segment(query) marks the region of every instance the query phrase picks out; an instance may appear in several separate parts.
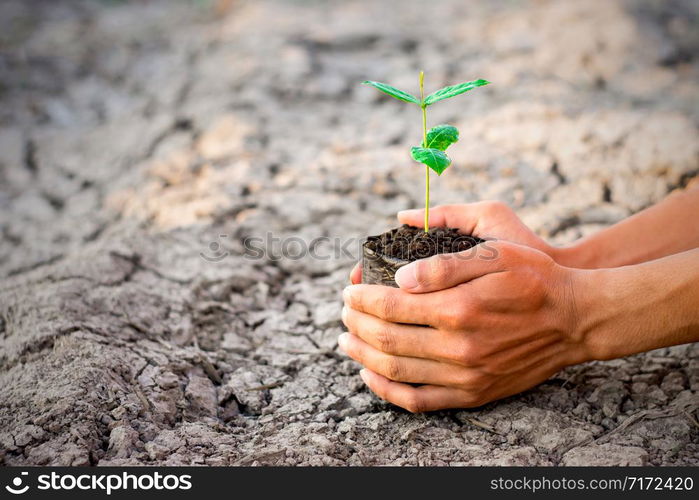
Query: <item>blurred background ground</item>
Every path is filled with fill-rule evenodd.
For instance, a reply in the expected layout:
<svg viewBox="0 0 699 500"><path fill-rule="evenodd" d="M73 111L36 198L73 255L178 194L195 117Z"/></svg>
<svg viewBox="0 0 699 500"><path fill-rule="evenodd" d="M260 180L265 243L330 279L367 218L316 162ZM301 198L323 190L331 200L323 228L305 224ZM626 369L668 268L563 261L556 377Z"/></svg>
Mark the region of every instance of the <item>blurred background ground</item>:
<svg viewBox="0 0 699 500"><path fill-rule="evenodd" d="M395 226L394 212L422 204L422 172L406 153L420 138L419 110L357 84L368 77L416 92L418 70L425 69L427 89L483 77L494 84L430 109L429 123L453 122L463 134L451 151L456 164L432 185L435 204L497 198L510 204L541 235L562 244L613 223L663 198L699 173L699 4L694 1L263 1L8 1L0 4L0 459L6 464L313 464L697 465L699 458L699 347L690 344L620 360L573 367L527 393L476 409L413 416L380 401L364 389L355 364L337 352L341 291L354 258L245 259L245 237L360 238Z"/></svg>

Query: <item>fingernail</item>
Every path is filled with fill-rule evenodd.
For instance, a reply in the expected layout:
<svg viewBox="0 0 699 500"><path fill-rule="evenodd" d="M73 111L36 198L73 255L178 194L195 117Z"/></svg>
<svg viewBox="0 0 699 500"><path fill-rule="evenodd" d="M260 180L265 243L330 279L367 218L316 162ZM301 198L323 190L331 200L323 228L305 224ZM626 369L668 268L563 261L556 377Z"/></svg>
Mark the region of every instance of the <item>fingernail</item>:
<svg viewBox="0 0 699 500"><path fill-rule="evenodd" d="M359 374L363 381L367 384L368 384L368 375L367 370L363 368L359 372Z"/></svg>
<svg viewBox="0 0 699 500"><path fill-rule="evenodd" d="M338 344L343 351L345 352L348 339L348 335L346 332L339 335L338 340Z"/></svg>
<svg viewBox="0 0 699 500"><path fill-rule="evenodd" d="M342 321L345 325L347 322L348 309L347 306L343 306L342 308L341 315Z"/></svg>
<svg viewBox="0 0 699 500"><path fill-rule="evenodd" d="M413 262L402 267L398 269L395 275L394 279L401 289L405 289L408 290L416 288L418 284L416 276L416 268L417 264Z"/></svg>

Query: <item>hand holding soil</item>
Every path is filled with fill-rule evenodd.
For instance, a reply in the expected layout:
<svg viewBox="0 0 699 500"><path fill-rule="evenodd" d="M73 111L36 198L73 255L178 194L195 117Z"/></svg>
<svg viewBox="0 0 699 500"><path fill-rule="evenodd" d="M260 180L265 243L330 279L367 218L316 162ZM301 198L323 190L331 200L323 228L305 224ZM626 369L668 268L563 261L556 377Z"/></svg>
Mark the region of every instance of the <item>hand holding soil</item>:
<svg viewBox="0 0 699 500"><path fill-rule="evenodd" d="M537 249L555 258L558 253L556 248L548 244L527 227L508 206L500 202L486 201L469 204L453 205L445 205L436 207L431 210L430 227L446 227L457 228L461 233L485 240L494 239L510 241ZM398 213L398 219L400 223L412 226L419 227L424 219L424 209L419 209L402 211ZM356 284L361 282L361 263L358 263L352 271L350 277L351 282Z"/></svg>
<svg viewBox="0 0 699 500"><path fill-rule="evenodd" d="M564 366L584 361L587 355L583 340L576 331L576 310L571 288L574 270L558 266L550 257L536 250L507 242L479 245L480 251L463 258L460 253L442 255L409 264L398 271L397 279L400 289L374 285L353 285L345 291L344 321L351 333L340 338L340 346L352 357L368 368L362 375L365 381L379 396L414 412L453 407L472 407L522 391L546 379ZM428 384L414 388L406 383Z"/></svg>
<svg viewBox="0 0 699 500"><path fill-rule="evenodd" d="M457 227L463 232L491 240L464 252L437 255L402 266L394 277L400 289L378 285L358 284L358 268L352 272L352 285L344 291L343 320L350 332L339 336L340 347L365 367L361 377L378 396L413 412L476 406L532 388L564 367L588 361L611 359L662 347L699 340L699 249L685 250L697 244L698 233L683 231L668 235L667 257L632 266L589 270L562 265L555 259L591 263L589 245L623 248L624 242L635 241L662 258L663 250L642 239L657 225L672 229L675 212L693 208L699 203L699 190L695 189L674 197L571 247L557 250L536 236L505 205L489 203L434 208L432 224ZM404 212L399 217L401 221L418 226L423 217L420 210ZM631 247L626 259L635 260L639 247ZM598 255L597 262L601 264L605 255Z"/></svg>

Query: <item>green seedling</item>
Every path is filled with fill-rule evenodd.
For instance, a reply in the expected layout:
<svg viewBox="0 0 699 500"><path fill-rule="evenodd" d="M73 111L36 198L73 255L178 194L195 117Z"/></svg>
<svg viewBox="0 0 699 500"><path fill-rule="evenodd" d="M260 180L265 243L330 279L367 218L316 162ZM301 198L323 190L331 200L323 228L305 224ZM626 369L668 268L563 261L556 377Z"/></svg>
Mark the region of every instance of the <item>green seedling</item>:
<svg viewBox="0 0 699 500"><path fill-rule="evenodd" d="M481 79L445 87L424 97L424 72L420 71L419 77L420 99L414 96L387 84L373 81L366 81L362 83L373 87L386 94L399 100L419 105L422 111L422 133L423 139L420 147L411 147L411 155L414 160L425 165L425 204L424 231L428 233L429 225L430 181L430 168L440 175L450 166L451 162L445 151L452 144L458 141L459 133L456 127L444 124L431 128L428 132L427 127L426 113L427 107L439 101L462 94L477 87L489 84L487 80Z"/></svg>

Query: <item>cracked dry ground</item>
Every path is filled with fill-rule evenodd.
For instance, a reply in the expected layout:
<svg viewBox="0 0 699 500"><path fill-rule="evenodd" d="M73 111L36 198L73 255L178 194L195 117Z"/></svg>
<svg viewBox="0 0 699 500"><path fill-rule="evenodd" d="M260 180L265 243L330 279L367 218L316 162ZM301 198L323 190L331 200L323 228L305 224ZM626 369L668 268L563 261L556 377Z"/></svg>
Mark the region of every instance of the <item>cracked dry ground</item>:
<svg viewBox="0 0 699 500"><path fill-rule="evenodd" d="M338 353L340 295L353 259L246 259L242 241L247 236L358 238L393 227L395 211L421 205L422 170L412 165L405 151L419 139L419 111L356 84L368 77L414 90L418 69L425 69L429 88L482 76L495 83L448 105L431 107L430 123L451 122L465 132L453 152L457 164L432 185L436 203L498 199L509 203L541 235L562 244L616 222L686 184L699 171L698 3L690 1L442 2L425 17L419 2L305 2L241 1L188 5L176 2L14 2L0 3L0 228L0 457L5 464L292 464L540 464L699 464L699 345L685 345L609 362L591 363L568 369L532 391L475 409L411 415L376 399L360 382L356 364ZM219 243L220 263L201 258Z"/></svg>

